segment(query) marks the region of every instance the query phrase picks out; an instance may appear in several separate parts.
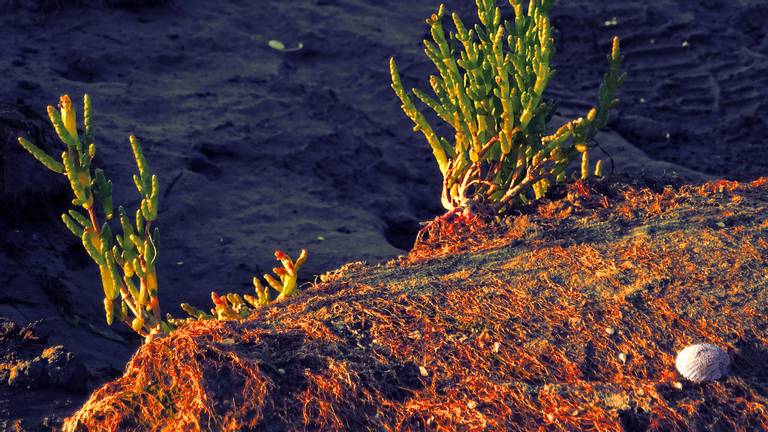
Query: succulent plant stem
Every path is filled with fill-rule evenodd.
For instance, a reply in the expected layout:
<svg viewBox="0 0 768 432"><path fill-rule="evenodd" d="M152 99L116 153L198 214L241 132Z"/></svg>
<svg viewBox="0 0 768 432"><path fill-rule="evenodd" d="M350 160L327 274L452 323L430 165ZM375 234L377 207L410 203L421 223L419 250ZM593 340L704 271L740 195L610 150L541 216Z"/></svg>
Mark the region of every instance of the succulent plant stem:
<svg viewBox="0 0 768 432"><path fill-rule="evenodd" d="M495 0L476 0L478 24L468 28L457 14L452 14L453 28L446 30L442 22L446 14L444 4L427 20L432 40L423 40L424 52L436 67L437 73L429 77L432 95L416 88L406 92L395 58L389 59L392 88L400 100L403 111L414 124L414 130L422 133L430 146L443 176L441 200L446 211L471 207L475 204L493 213L504 213L519 204L524 204L543 197L551 185L566 180L566 169L577 156L582 160L581 178L601 169L591 170L587 144L607 121L607 113L619 103L614 94L626 77L621 71L622 58L618 38L614 38L608 59L609 69L598 91L598 102L586 115L566 123L551 134L547 134L547 123L554 113L555 104L542 96L555 71L549 65L555 46L549 14L554 2L550 0L531 0L526 10L520 0L509 0L515 14L512 21L503 21ZM453 142L437 133L415 103L414 96L454 130Z"/></svg>

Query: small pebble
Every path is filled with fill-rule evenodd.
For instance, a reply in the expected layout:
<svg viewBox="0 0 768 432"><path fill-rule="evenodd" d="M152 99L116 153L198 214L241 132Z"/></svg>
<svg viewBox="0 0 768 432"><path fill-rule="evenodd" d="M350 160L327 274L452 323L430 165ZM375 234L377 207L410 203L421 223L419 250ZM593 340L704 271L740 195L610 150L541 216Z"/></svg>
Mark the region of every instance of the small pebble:
<svg viewBox="0 0 768 432"><path fill-rule="evenodd" d="M498 353L500 348L500 342L495 342L492 351L494 353Z"/></svg>
<svg viewBox="0 0 768 432"><path fill-rule="evenodd" d="M424 377L428 377L429 375L429 374L426 368L422 366L419 366L419 371L421 376Z"/></svg>
<svg viewBox="0 0 768 432"><path fill-rule="evenodd" d="M619 360L623 363L626 363L628 358L627 354L622 352L618 356Z"/></svg>
<svg viewBox="0 0 768 432"><path fill-rule="evenodd" d="M476 401L472 400L471 399L468 403L467 401L467 407L470 409L475 409L477 406L478 405Z"/></svg>
<svg viewBox="0 0 768 432"><path fill-rule="evenodd" d="M612 335L616 332L615 331L613 328L609 327L608 326L605 330L608 335Z"/></svg>

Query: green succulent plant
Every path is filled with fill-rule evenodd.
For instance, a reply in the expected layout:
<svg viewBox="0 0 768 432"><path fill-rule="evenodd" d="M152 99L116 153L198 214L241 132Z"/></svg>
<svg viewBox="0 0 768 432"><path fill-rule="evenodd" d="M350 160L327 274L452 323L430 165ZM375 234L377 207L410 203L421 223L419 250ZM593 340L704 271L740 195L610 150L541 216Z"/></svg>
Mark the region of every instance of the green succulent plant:
<svg viewBox="0 0 768 432"><path fill-rule="evenodd" d="M279 280L265 274L266 281L279 294L273 299L258 278L253 278L257 297L230 293L222 296L212 293L215 307L210 316L185 303L181 307L191 318L178 320L167 314L165 321L161 319L156 262L158 254L158 229L151 226L158 216L160 186L157 176L151 174L138 139L132 134L129 139L138 173L132 177L141 199L133 220L121 205L117 210L117 222L122 230L120 234L114 233L111 224L115 216L112 194L112 183L99 168L93 166L96 149L92 124L92 108L89 96L84 96L83 136L79 135L76 123L76 113L68 94L60 97L59 108L48 106L47 110L52 124L59 138L67 148L62 153L60 162L23 137L18 138L20 145L52 172L67 176L75 198L71 201L74 207L61 215L62 221L72 234L81 239L84 249L99 268L104 295L104 304L107 323L111 325L115 321L124 322L140 335L167 334L180 324L192 319L240 319L246 317L253 309L293 295L297 287L298 271L307 259L307 251L303 250L295 262L283 252L278 251L274 254L284 267L273 269Z"/></svg>
<svg viewBox="0 0 768 432"><path fill-rule="evenodd" d="M432 95L418 89L405 91L394 57L390 61L392 87L402 103L402 109L429 143L443 177L442 203L447 211L466 208L473 204L482 205L496 213L501 213L518 204L541 198L553 183L565 181L567 166L580 155L582 163L581 178L587 178L592 172L589 161L590 140L607 121L609 110L617 106L616 91L626 77L621 71L622 58L618 38L614 37L609 60L609 69L598 91L598 104L583 117L567 122L551 134L546 134L547 124L554 111L554 104L543 100L544 91L555 72L550 65L554 42L549 17L554 0L531 0L525 12L521 0L508 0L514 11L514 21L503 21L495 0L476 0L479 23L468 29L456 12L451 15L455 30L447 34L442 22L445 12L444 4L427 21L433 41L424 40L424 51L439 72L429 77ZM455 131L453 141L438 135L415 104L412 96L419 100ZM596 175L600 175L602 165L599 160L595 167Z"/></svg>
<svg viewBox="0 0 768 432"><path fill-rule="evenodd" d="M179 325L190 320L209 320L216 319L223 320L232 319L236 320L247 317L254 309L266 306L274 301L278 301L293 295L297 287L298 272L308 258L307 250L302 250L295 261L284 252L277 250L274 257L281 262L282 267L273 267L273 272L277 277L267 274L263 275L268 284L278 295L272 296L268 287L264 286L258 277L252 278L256 297L248 294L241 295L236 293L229 293L222 295L212 292L211 297L214 306L209 313L202 311L187 303L181 304L182 309L192 318L177 319L167 315L168 322L174 325Z"/></svg>
<svg viewBox="0 0 768 432"><path fill-rule="evenodd" d="M104 295L104 304L107 323L111 325L115 321L123 321L136 332L145 336L157 331L170 331L169 327L160 319L160 307L157 295L158 286L156 268L158 229L152 229L152 223L157 217L159 194L159 184L157 176L151 174L138 139L132 135L129 140L139 173L133 178L141 199L140 204L132 221L123 206L118 207L117 218L122 230L122 234L114 234L110 224L115 215L112 197L112 182L108 180L102 170L93 166L96 149L92 124L92 108L89 96L84 95L83 136L79 135L76 123L76 113L68 94L60 98L59 109L48 105L49 118L59 138L66 146L59 162L23 137L19 137L19 144L45 166L55 172L66 176L75 197L72 202L75 207L62 214L61 219L72 234L80 238L87 253L99 268Z"/></svg>

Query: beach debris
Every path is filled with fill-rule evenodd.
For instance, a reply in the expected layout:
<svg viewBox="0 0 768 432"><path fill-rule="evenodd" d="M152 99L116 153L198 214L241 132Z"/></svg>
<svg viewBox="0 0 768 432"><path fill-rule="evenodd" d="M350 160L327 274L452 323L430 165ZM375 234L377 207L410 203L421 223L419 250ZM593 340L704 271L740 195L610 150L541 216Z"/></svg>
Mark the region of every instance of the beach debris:
<svg viewBox="0 0 768 432"><path fill-rule="evenodd" d="M619 360L623 363L626 363L628 358L628 355L625 353L623 352L618 355Z"/></svg>
<svg viewBox="0 0 768 432"><path fill-rule="evenodd" d="M604 24L605 27L612 27L618 25L619 21L618 21L617 17L613 17L610 19L605 21Z"/></svg>
<svg viewBox="0 0 768 432"><path fill-rule="evenodd" d="M701 343L688 346L678 353L676 360L676 367L678 371L684 378L697 384L716 380L724 376L727 372L730 365L730 358L724 350L712 344L706 343Z"/></svg>
<svg viewBox="0 0 768 432"><path fill-rule="evenodd" d="M605 330L605 331L608 335L612 335L616 332L615 331L612 327L607 327Z"/></svg>
<svg viewBox="0 0 768 432"><path fill-rule="evenodd" d="M303 43L299 42L295 47L288 48L282 41L273 39L268 41L268 46L273 49L278 51L285 52L294 52L303 49Z"/></svg>

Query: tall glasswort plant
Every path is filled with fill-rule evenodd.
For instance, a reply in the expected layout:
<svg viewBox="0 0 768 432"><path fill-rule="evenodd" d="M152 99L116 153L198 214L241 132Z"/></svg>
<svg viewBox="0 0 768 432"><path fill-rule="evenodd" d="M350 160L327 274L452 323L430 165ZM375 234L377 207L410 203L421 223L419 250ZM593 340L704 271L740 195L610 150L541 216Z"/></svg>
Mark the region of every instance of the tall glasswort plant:
<svg viewBox="0 0 768 432"><path fill-rule="evenodd" d="M567 166L577 157L581 156L581 178L587 178L592 172L589 161L589 142L608 119L608 112L619 103L614 94L626 77L620 70L622 61L618 38L614 37L609 59L609 69L598 91L598 103L584 117L569 121L550 134L546 134L547 124L554 111L554 104L544 101L543 94L555 72L550 65L554 43L549 15L555 0L531 0L525 12L521 0L508 0L514 11L514 22L501 21L501 13L494 0L476 0L479 23L469 30L456 13L451 14L455 30L447 35L442 22L445 12L444 4L428 20L432 41L424 40L424 51L439 73L429 77L432 95L418 89L406 93L394 57L390 62L392 87L402 103L402 109L415 125L414 130L422 132L431 147L443 176L442 203L448 212L468 208L472 205L481 206L494 213L502 213L517 204L541 198L553 183L565 181ZM412 94L455 130L453 142L437 134L413 101ZM598 161L593 171L599 176L602 164Z"/></svg>

